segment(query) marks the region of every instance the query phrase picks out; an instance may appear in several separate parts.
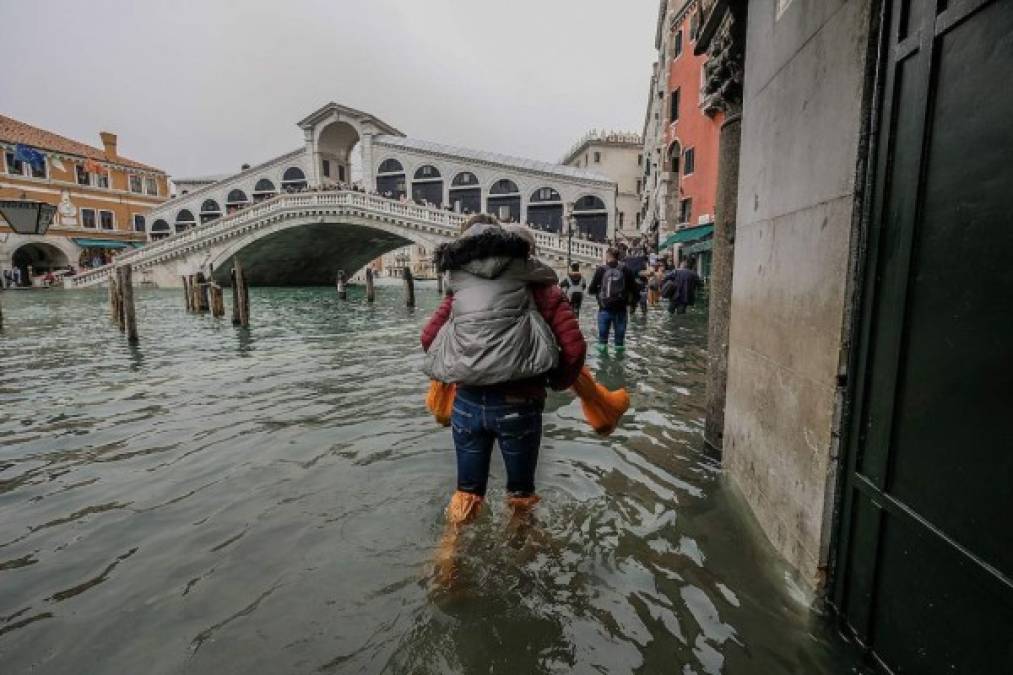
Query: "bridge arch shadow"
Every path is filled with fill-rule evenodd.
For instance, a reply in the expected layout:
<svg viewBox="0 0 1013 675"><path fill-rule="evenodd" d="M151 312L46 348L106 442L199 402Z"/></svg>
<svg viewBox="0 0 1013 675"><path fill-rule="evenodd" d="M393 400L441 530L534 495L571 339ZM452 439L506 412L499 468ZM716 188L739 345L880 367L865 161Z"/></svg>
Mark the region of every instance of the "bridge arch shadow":
<svg viewBox="0 0 1013 675"><path fill-rule="evenodd" d="M431 249L440 244L439 239L382 222L363 222L355 217L349 220L358 222L344 222L331 215L282 221L235 240L213 254L208 261L217 282L227 285L234 260L238 255L249 284L261 286L326 285L334 284L338 269L352 275L376 258L392 250L413 244L419 244Z"/></svg>

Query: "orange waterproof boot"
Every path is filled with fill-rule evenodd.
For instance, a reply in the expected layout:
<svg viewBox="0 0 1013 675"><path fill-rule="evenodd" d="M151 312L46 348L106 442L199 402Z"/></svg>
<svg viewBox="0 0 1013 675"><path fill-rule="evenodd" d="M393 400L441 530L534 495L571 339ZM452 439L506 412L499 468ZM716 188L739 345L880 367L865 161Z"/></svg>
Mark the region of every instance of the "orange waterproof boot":
<svg viewBox="0 0 1013 675"><path fill-rule="evenodd" d="M484 500L482 496L458 490L454 494L447 509L447 524L435 555L435 579L438 584L445 587L452 585L457 575L457 544L459 535L463 527L477 518Z"/></svg>
<svg viewBox="0 0 1013 675"><path fill-rule="evenodd" d="M438 424L445 427L450 425L450 423L456 391L456 385L440 382L436 380L431 380L426 399L426 407L434 416Z"/></svg>
<svg viewBox="0 0 1013 675"><path fill-rule="evenodd" d="M609 435L616 429L622 416L629 407L630 401L629 395L625 389L611 391L595 381L589 369L585 365L572 388L580 399L583 412L586 419L599 435Z"/></svg>

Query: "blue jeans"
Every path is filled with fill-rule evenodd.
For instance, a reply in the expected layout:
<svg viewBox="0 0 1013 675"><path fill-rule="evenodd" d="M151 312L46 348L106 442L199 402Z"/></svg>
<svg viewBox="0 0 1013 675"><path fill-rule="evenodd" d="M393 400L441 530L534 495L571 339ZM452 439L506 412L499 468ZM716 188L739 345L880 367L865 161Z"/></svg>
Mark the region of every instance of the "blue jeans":
<svg viewBox="0 0 1013 675"><path fill-rule="evenodd" d="M457 390L451 420L452 431L456 451L458 472L457 490L485 496L494 441L498 441L507 472L507 492L520 496L526 496L535 493L534 478L541 438L543 400L514 400L499 393L463 388Z"/></svg>
<svg viewBox="0 0 1013 675"><path fill-rule="evenodd" d="M620 347L624 346L624 341L627 324L628 312L624 306L622 309L616 309L600 308L598 316L598 341L600 345L607 345L609 336L610 328L614 326L614 342L616 347Z"/></svg>

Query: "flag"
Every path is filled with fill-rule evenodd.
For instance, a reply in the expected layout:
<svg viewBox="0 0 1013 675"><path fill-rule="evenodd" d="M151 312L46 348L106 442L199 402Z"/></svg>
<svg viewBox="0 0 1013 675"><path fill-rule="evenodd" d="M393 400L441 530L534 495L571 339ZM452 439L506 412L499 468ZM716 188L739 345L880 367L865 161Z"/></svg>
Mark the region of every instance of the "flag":
<svg viewBox="0 0 1013 675"><path fill-rule="evenodd" d="M16 144L15 149L15 158L28 164L40 171L44 168L45 163L45 159L43 154L34 148L30 146L22 144Z"/></svg>
<svg viewBox="0 0 1013 675"><path fill-rule="evenodd" d="M91 159L86 159L84 165L85 170L92 173L99 174L104 174L105 170L102 166L95 161Z"/></svg>
<svg viewBox="0 0 1013 675"><path fill-rule="evenodd" d="M60 171L64 171L66 170L65 166L60 159L54 156L50 156L50 164L55 168Z"/></svg>

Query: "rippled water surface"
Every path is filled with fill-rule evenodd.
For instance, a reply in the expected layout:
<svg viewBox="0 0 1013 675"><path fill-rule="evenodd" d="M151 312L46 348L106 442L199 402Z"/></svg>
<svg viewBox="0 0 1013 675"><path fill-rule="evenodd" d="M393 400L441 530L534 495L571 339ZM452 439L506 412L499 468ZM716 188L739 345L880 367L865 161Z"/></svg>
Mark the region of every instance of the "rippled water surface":
<svg viewBox="0 0 1013 675"><path fill-rule="evenodd" d="M502 461L495 457L489 507L463 540L461 579L449 590L433 584L431 559L443 527L442 512L455 484L451 434L435 425L422 406L425 385L416 335L438 296L423 289L416 312L403 308L399 288L384 288L371 308L354 291L352 302L340 303L330 289L253 289L251 330L184 313L180 291L138 291L141 346L131 349L109 322L103 292L3 292L5 325L0 347L0 671L7 673L611 672L760 673L850 672L849 655L822 621L808 613L713 460L701 452L706 319L702 314L632 320L626 358L590 359L601 381L630 388L633 404L622 428L610 439L595 438L569 394L550 395L538 479L542 502L530 530L505 528Z"/></svg>

